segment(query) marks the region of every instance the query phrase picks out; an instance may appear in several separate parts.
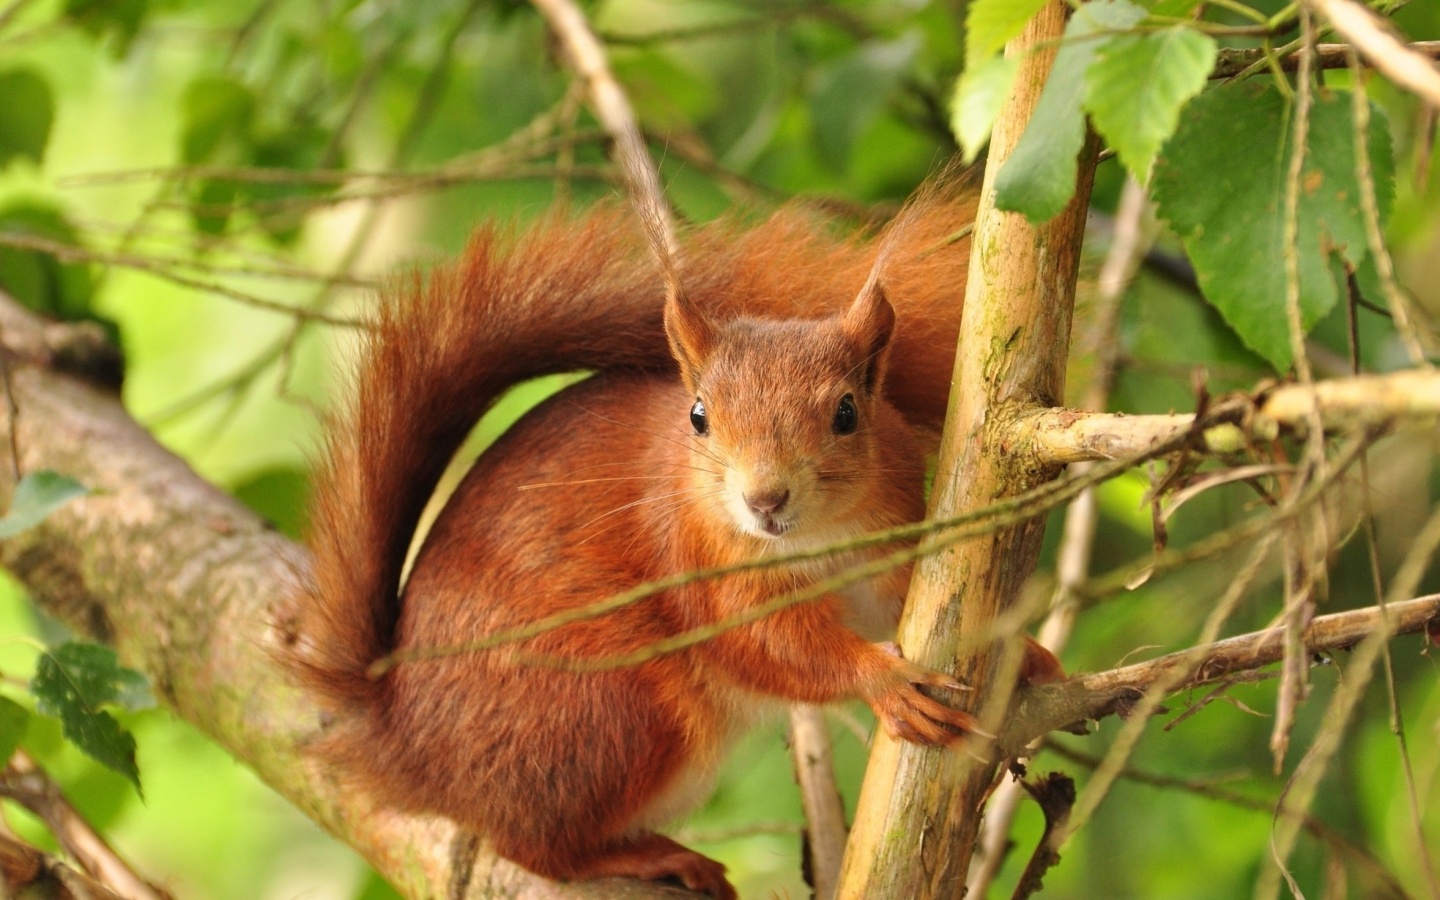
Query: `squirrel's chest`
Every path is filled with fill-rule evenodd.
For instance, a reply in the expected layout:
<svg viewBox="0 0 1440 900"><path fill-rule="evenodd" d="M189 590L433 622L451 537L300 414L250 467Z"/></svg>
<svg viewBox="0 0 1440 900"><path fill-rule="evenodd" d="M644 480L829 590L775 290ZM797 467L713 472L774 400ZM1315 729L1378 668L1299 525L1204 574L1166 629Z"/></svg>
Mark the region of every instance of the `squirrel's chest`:
<svg viewBox="0 0 1440 900"><path fill-rule="evenodd" d="M847 625L862 637L875 642L892 640L904 599L904 588L896 586L895 579L882 576L876 579L866 580L843 589L839 593L845 603Z"/></svg>
<svg viewBox="0 0 1440 900"><path fill-rule="evenodd" d="M893 640L910 579L911 566L905 565L839 588L834 592L842 605L846 625L865 639L875 642ZM861 551L804 563L794 571L800 582L812 584L838 576L875 561L881 553Z"/></svg>

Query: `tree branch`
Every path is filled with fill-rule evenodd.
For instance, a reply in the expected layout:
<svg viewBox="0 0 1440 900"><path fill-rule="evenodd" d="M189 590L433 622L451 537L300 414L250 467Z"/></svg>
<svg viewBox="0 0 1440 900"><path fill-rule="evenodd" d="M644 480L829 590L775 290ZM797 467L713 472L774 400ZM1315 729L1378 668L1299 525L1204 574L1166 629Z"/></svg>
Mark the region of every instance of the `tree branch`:
<svg viewBox="0 0 1440 900"><path fill-rule="evenodd" d="M1400 86L1415 93L1431 105L1440 106L1440 74L1433 62L1398 39L1387 23L1371 10L1353 0L1305 0L1306 5L1321 13L1371 64Z"/></svg>
<svg viewBox="0 0 1440 900"><path fill-rule="evenodd" d="M1082 151L1075 194L1065 210L1041 227L995 207L995 180L1024 132L1048 75L1069 7L1056 1L1045 5L1005 50L1017 63L1017 78L993 131L975 224L953 384L965 386L952 392L928 514L943 519L1048 482L1058 473L1055 466L1032 465L1033 457L1009 451L1010 423L1019 410L1056 403L1062 396L1079 247L1094 168L1094 141ZM906 745L879 733L873 745L842 873L842 897L877 898L961 895L978 833L981 808L994 780L995 764L949 750ZM1044 521L1033 519L932 553L917 562L898 635L899 645L919 664L950 672L975 689L964 702L986 727L1004 708L1016 669L996 640L961 649L967 636L992 635L996 618L1013 603L1038 560Z"/></svg>
<svg viewBox="0 0 1440 900"><path fill-rule="evenodd" d="M832 747L824 709L816 706L796 704L790 710L792 753L805 816L810 878L815 900L831 900L835 897L848 830L846 823L844 807L835 776Z"/></svg>
<svg viewBox="0 0 1440 900"><path fill-rule="evenodd" d="M1248 437L1269 440L1277 436L1281 428L1302 429L1317 411L1326 430L1356 430L1403 418L1418 418L1440 416L1440 372L1419 368L1382 375L1360 375L1317 382L1312 386L1288 384L1214 402L1208 418L1228 423L1207 428L1202 434L1204 449L1214 452L1233 452L1243 449ZM1011 445L1028 450L1038 465L1135 456L1186 434L1196 426L1194 414L1156 415L1129 415L1056 408L1031 410L1018 417L1008 435Z"/></svg>
<svg viewBox="0 0 1440 900"><path fill-rule="evenodd" d="M1225 48L1219 51L1215 65L1210 75L1211 79L1230 78L1266 59L1266 51L1260 48L1246 49ZM1314 66L1321 69L1339 69L1347 66L1347 53L1353 49L1350 44L1334 43L1316 44ZM1405 49L1418 56L1432 59L1440 56L1440 41L1419 41L1402 45ZM1299 55L1292 54L1282 58L1279 62L1281 70L1294 72L1299 66Z"/></svg>
<svg viewBox="0 0 1440 900"><path fill-rule="evenodd" d="M126 900L85 874L75 870L60 860L20 841L9 833L0 833L0 896L20 898L38 897L59 900Z"/></svg>
<svg viewBox="0 0 1440 900"><path fill-rule="evenodd" d="M58 842L89 876L126 900L169 900L170 894L152 884L136 872L74 808L55 783L23 750L17 750L0 779L0 795L8 797L38 816Z"/></svg>
<svg viewBox="0 0 1440 900"><path fill-rule="evenodd" d="M1255 671L1282 659L1284 627L1239 636L1105 672L1075 676L1061 683L1020 689L997 741L1002 753L1014 754L1048 732L1111 715L1125 715L1151 685L1172 676L1177 669L1185 669L1187 674L1173 685L1172 694L1219 682L1236 673ZM1376 630L1387 614L1393 635L1408 634L1440 628L1440 593L1380 607L1368 607L1314 618L1303 635L1304 646L1311 654L1348 649Z"/></svg>

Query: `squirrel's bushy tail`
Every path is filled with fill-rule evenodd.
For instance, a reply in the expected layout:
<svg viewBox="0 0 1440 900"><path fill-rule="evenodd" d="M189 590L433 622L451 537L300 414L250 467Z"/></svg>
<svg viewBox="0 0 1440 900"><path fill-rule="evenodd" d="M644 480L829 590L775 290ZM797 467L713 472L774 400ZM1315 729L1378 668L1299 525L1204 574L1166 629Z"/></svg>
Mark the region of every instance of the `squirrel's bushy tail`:
<svg viewBox="0 0 1440 900"><path fill-rule="evenodd" d="M544 374L585 369L674 370L663 328L664 283L627 210L612 205L573 221L557 216L519 234L488 226L478 232L459 261L386 293L370 323L350 405L330 423L327 447L314 477L310 540L315 565L300 628L308 646L294 663L304 684L340 706L366 705L382 689L366 670L393 649L403 565L418 522L443 472L479 417L513 384ZM935 191L902 218L899 235L867 243L839 236L814 214L790 209L751 227L725 221L690 230L683 241L682 282L696 303L719 316L819 317L843 310L863 284L881 246L887 247L882 279L898 317L885 393L913 423L937 429L944 418L969 247L950 238L969 221L974 204L956 191Z"/></svg>
<svg viewBox="0 0 1440 900"><path fill-rule="evenodd" d="M302 631L309 645L296 664L306 685L344 706L366 702L379 687L366 670L393 648L403 564L422 513L446 467L480 416L513 384L542 374L591 368L661 368L672 366L662 330L663 287L626 211L604 207L576 221L555 217L518 235L493 226L479 230L460 259L385 293L369 323L350 405L330 422L323 460L314 475L310 538L314 561L312 581L302 614Z"/></svg>

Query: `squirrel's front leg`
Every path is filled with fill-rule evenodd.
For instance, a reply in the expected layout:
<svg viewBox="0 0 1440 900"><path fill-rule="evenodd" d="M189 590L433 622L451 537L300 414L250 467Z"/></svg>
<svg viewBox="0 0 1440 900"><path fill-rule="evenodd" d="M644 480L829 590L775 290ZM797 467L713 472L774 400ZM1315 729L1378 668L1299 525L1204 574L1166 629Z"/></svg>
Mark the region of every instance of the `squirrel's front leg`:
<svg viewBox="0 0 1440 900"><path fill-rule="evenodd" d="M824 703L858 696L874 710L883 728L894 737L926 745L950 744L977 730L978 724L971 714L952 708L921 691L922 686L961 692L967 688L950 676L930 671L904 659L895 644L868 642L844 625L841 601L833 597L788 608L759 621L725 633L711 643L731 677L752 689L799 702Z"/></svg>

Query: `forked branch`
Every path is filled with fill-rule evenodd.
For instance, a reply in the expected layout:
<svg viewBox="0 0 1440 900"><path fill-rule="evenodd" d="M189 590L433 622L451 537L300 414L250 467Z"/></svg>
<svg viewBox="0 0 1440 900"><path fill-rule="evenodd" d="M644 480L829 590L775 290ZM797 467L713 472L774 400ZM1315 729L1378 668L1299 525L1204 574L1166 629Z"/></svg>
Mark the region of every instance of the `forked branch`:
<svg viewBox="0 0 1440 900"><path fill-rule="evenodd" d="M1111 715L1125 715L1152 685L1183 667L1186 675L1175 683L1174 694L1219 682L1238 673L1255 671L1279 661L1283 654L1283 627L1238 636L1101 673L1078 675L1058 684L1020 689L998 742L1002 752L1015 754L1046 733ZM1383 617L1388 615L1390 630L1397 635L1440 629L1440 593L1382 607L1368 607L1314 618L1304 636L1305 646L1313 655L1347 650L1379 628Z"/></svg>

